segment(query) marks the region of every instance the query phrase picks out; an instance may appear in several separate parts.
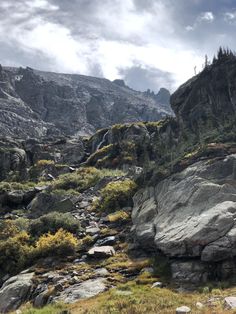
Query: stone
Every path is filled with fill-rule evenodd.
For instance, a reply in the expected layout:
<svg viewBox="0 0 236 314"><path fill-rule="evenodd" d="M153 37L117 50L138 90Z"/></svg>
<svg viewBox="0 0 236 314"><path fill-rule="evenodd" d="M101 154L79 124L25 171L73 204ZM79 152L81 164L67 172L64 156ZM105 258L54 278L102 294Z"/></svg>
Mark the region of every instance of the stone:
<svg viewBox="0 0 236 314"><path fill-rule="evenodd" d="M36 218L40 216L49 212L55 211L64 212L69 212L73 210L74 206L74 205L72 201L69 197L65 197L61 195L57 195L49 193L43 192L37 195L31 202L27 207L30 212L29 216L32 218Z"/></svg>
<svg viewBox="0 0 236 314"><path fill-rule="evenodd" d="M100 232L100 228L98 227L87 227L86 229L86 233L90 235L95 235L99 233Z"/></svg>
<svg viewBox="0 0 236 314"><path fill-rule="evenodd" d="M26 273L24 274L20 274L9 279L4 283L0 290L0 312L6 312L15 310L28 300L29 297L32 289L33 284L32 280L34 275L34 273Z"/></svg>
<svg viewBox="0 0 236 314"><path fill-rule="evenodd" d="M197 309L201 310L202 309L204 308L204 304L203 304L200 302L196 302L196 305Z"/></svg>
<svg viewBox="0 0 236 314"><path fill-rule="evenodd" d="M49 291L47 290L37 295L36 298L35 298L33 303L34 307L39 308L40 308L47 304L48 298L49 297L48 293Z"/></svg>
<svg viewBox="0 0 236 314"><path fill-rule="evenodd" d="M224 297L225 306L229 309L236 309L236 297L234 296L230 296L225 298Z"/></svg>
<svg viewBox="0 0 236 314"><path fill-rule="evenodd" d="M105 276L109 275L109 273L107 269L105 268L97 268L99 269L95 269L94 272L97 276L105 277Z"/></svg>
<svg viewBox="0 0 236 314"><path fill-rule="evenodd" d="M163 283L161 282L157 282L153 283L153 284L151 288L162 288L163 287Z"/></svg>
<svg viewBox="0 0 236 314"><path fill-rule="evenodd" d="M111 246L102 246L100 247L95 247L91 248L88 252L88 256L96 258L106 258L115 255L115 251L113 247Z"/></svg>
<svg viewBox="0 0 236 314"><path fill-rule="evenodd" d="M102 239L100 239L94 244L97 246L112 245L114 245L116 242L116 237L114 236L110 236Z"/></svg>
<svg viewBox="0 0 236 314"><path fill-rule="evenodd" d="M24 191L19 191L15 190L17 191L12 191L8 192L6 198L7 196L7 201L14 204L18 205L22 203L23 201L24 195Z"/></svg>
<svg viewBox="0 0 236 314"><path fill-rule="evenodd" d="M134 196L134 208L132 213L133 229L136 235L137 240L144 246L148 248L153 246L168 256L177 258L182 257L198 258L204 262L216 262L223 261L236 255L236 223L234 218L236 217L236 187L234 183L235 179L236 155L231 155L222 159L214 160L210 163L204 160L193 164L181 172L177 173L162 181L155 186L142 189Z"/></svg>
<svg viewBox="0 0 236 314"><path fill-rule="evenodd" d="M180 306L182 307L178 307L176 310L176 314L186 314L191 312L191 309L189 307L185 306Z"/></svg>
<svg viewBox="0 0 236 314"><path fill-rule="evenodd" d="M104 278L99 278L97 279L93 279L87 280L82 283L71 286L62 291L59 296L54 298L55 301L62 301L65 303L74 303L79 300L84 299L86 299L94 296L106 290L106 287Z"/></svg>

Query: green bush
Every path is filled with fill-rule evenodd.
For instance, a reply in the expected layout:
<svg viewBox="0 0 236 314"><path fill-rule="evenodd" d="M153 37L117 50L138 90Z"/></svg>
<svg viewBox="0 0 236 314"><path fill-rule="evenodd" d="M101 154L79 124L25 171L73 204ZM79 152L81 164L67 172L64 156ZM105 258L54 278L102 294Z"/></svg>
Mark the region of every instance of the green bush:
<svg viewBox="0 0 236 314"><path fill-rule="evenodd" d="M100 210L107 212L114 212L118 210L122 209L122 207L131 205L132 203L132 197L134 194L136 190L137 186L134 181L129 179L124 179L126 180L120 180L113 182L108 183L101 191L101 199L100 204L99 206Z"/></svg>
<svg viewBox="0 0 236 314"><path fill-rule="evenodd" d="M29 256L30 258L32 248L29 244L29 235L25 232L21 232L19 233L13 237L6 240L1 240L0 243L0 259L1 271L3 275L7 273L12 274L16 273L24 268L29 261Z"/></svg>
<svg viewBox="0 0 236 314"><path fill-rule="evenodd" d="M120 171L115 171L104 169L99 170L93 167L86 167L78 169L75 173L74 173L62 175L56 180L55 181L52 186L53 190L75 190L78 192L82 192L87 189L94 186L98 183L101 178L108 176L117 176L122 175L124 174Z"/></svg>
<svg viewBox="0 0 236 314"><path fill-rule="evenodd" d="M36 162L36 166L41 167L45 167L55 165L55 162L52 160L39 160Z"/></svg>
<svg viewBox="0 0 236 314"><path fill-rule="evenodd" d="M79 230L80 232L80 224L78 220L74 218L71 214L67 213L63 213L53 212L34 220L30 223L29 230L30 234L34 237L38 237L44 234L49 232L54 233L60 229L62 228L63 229L74 234L78 233Z"/></svg>
<svg viewBox="0 0 236 314"><path fill-rule="evenodd" d="M37 242L36 241L36 245L35 252L37 257L58 256L62 256L73 255L75 252L78 245L78 241L73 235L73 234L66 231L62 229L60 229L54 234L48 233L41 236Z"/></svg>

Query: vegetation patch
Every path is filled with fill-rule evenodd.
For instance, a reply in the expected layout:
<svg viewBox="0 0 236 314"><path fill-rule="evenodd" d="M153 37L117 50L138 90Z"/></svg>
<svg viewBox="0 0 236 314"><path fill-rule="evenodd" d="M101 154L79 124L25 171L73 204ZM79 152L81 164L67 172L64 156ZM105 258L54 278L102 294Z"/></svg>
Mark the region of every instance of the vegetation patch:
<svg viewBox="0 0 236 314"><path fill-rule="evenodd" d="M53 233L57 232L60 228L71 233L76 234L81 230L80 224L78 220L73 217L70 213L65 213L51 212L50 214L44 215L37 219L31 221L29 227L29 231L32 237L38 237L48 232Z"/></svg>
<svg viewBox="0 0 236 314"><path fill-rule="evenodd" d="M122 209L122 207L132 205L132 197L136 191L137 187L136 183L132 180L130 179L126 179L124 180L120 180L108 183L101 191L101 200L99 204L95 204L101 211L106 212L114 212L118 210Z"/></svg>

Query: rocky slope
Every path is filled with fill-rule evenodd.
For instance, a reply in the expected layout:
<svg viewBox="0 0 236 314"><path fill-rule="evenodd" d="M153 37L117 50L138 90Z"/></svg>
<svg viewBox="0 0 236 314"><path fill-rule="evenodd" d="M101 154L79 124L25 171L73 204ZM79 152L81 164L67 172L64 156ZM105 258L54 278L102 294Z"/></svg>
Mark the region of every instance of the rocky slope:
<svg viewBox="0 0 236 314"><path fill-rule="evenodd" d="M0 197L0 261L1 267L0 312L16 309L28 299L36 308L60 300L70 303L96 295L112 287L118 287L104 296L104 307L99 313L105 313L115 309L123 314L128 311L124 300L115 297L116 293L123 298L130 295L130 303L142 305L131 295L137 293L137 284L158 287L141 312L157 312L151 305L154 295L164 297L165 301L158 305L164 313L173 313L173 306L180 306L178 299L184 300L198 313L199 309L189 297L184 298L181 293L176 294L173 303L169 301L160 288L171 283L178 289L204 285L210 280L216 285L223 281L236 285L236 237L235 232L236 190L235 167L236 163L235 96L235 81L236 57L226 53L181 87L171 97L171 104L176 115L157 122L142 122L119 124L101 129L88 139L52 135L38 139L23 139L1 138L0 162L1 170ZM35 113L46 98L41 95L35 109L31 100L34 89L33 84L24 102L30 103ZM22 83L30 76L29 83L38 84L38 73L27 68L26 78L19 78ZM225 292L220 292L216 313L222 313ZM55 80L54 74L43 74L42 84ZM206 314L215 300L203 298ZM81 304L77 307L73 313L86 313ZM121 81L110 83L122 88L126 88ZM90 309L91 314L97 310L97 301ZM61 75L62 86L66 78L71 81L70 76ZM149 98L157 98L152 92L147 92ZM136 307L129 312L141 313ZM51 132L58 132L56 126ZM122 291L119 284L125 284Z"/></svg>
<svg viewBox="0 0 236 314"><path fill-rule="evenodd" d="M97 129L109 126L116 123L120 123L136 121L152 121L157 120L166 115L172 114L169 104L169 97L161 97L166 95L166 90L160 91L159 96L155 97L149 97L144 93L137 92L122 84L104 79L97 78L80 75L74 75L54 73L37 71L29 68L12 68L0 67L0 130L2 135L7 136L17 136L21 138L30 137L39 137L51 135L86 135L94 133Z"/></svg>

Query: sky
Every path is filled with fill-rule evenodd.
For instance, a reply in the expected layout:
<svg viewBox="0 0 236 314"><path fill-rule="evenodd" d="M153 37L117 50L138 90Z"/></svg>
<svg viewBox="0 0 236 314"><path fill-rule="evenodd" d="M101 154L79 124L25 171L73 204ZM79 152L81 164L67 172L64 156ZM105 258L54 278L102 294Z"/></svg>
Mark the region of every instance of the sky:
<svg viewBox="0 0 236 314"><path fill-rule="evenodd" d="M111 80L118 79L124 79L127 85L135 89L143 91L149 89L157 92L161 86L167 88L173 92L177 87L194 75L194 66L200 72L206 54L210 60L221 45L236 51L235 31L236 27L236 0L16 0L0 0L0 64L7 66L29 66L36 69L67 73L75 73L107 78Z"/></svg>

